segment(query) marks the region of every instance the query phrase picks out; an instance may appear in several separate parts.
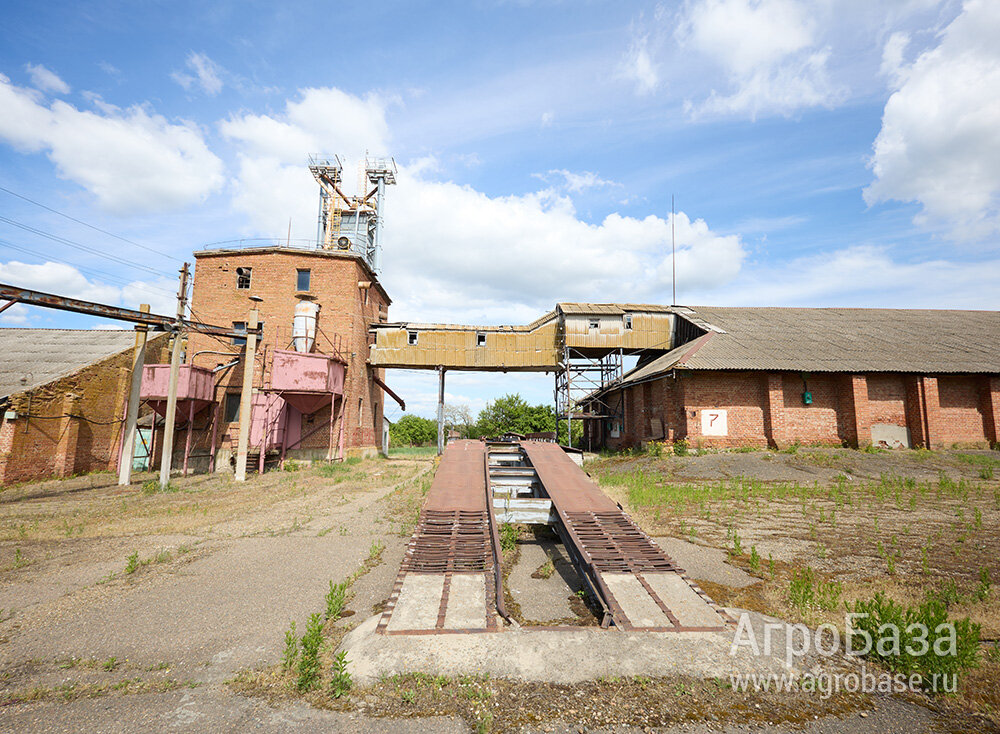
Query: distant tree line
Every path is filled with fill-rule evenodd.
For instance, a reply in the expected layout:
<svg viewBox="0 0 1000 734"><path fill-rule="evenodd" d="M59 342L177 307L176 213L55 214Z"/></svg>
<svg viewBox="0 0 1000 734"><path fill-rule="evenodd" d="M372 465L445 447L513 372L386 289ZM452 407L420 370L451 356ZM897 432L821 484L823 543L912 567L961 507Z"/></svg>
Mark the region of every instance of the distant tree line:
<svg viewBox="0 0 1000 734"><path fill-rule="evenodd" d="M508 394L488 403L474 421L467 405L445 405L445 432L454 430L463 438L496 437L509 432L524 434L557 431L561 443L565 441L566 421L557 419L553 405L530 406L519 394ZM405 414L390 426L390 439L393 446L424 446L435 445L437 440L437 421L410 414ZM574 421L573 430L574 445L578 445L582 435L582 421Z"/></svg>

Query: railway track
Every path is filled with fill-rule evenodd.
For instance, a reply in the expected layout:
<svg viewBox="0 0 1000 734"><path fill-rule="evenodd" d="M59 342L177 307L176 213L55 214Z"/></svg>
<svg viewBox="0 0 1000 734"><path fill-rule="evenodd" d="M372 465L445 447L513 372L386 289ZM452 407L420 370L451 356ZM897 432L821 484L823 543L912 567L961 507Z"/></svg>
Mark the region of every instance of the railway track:
<svg viewBox="0 0 1000 734"><path fill-rule="evenodd" d="M409 542L394 589L377 627L382 634L420 634L494 632L504 629L503 620L511 622L504 607L499 527L503 522L551 525L560 538L605 629L613 626L627 631L715 631L733 621L615 504L557 444L545 442L495 443L460 441L448 445L429 491L416 528Z"/></svg>

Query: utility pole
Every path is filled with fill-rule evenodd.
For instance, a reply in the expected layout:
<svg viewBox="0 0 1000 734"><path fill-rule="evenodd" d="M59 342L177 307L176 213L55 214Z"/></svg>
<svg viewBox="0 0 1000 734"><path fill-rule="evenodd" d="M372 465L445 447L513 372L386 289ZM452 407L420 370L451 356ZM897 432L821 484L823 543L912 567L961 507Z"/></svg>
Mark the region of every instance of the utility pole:
<svg viewBox="0 0 1000 734"><path fill-rule="evenodd" d="M124 436L119 461L119 469L118 486L124 486L130 484L136 434L142 376L145 358L145 350L147 338L147 327L139 324L136 328L136 338ZM149 304L141 304L140 312L149 314L150 308Z"/></svg>
<svg viewBox="0 0 1000 734"><path fill-rule="evenodd" d="M159 482L161 488L166 488L169 482L171 468L177 399L177 391L183 343L181 328L185 315L187 284L189 264L185 262L180 272L177 311L177 319L174 330L166 410L164 426L164 437L162 449Z"/></svg>
<svg viewBox="0 0 1000 734"><path fill-rule="evenodd" d="M244 357L244 367L241 394L237 456L235 475L235 481L246 481L247 459L249 440L252 404L254 367L259 313L256 306L249 311L247 326L247 333Z"/></svg>
<svg viewBox="0 0 1000 734"><path fill-rule="evenodd" d="M438 429L438 448L437 453L439 455L443 454L445 442L444 433L444 411L445 389L445 368L439 365L439 389L437 415Z"/></svg>

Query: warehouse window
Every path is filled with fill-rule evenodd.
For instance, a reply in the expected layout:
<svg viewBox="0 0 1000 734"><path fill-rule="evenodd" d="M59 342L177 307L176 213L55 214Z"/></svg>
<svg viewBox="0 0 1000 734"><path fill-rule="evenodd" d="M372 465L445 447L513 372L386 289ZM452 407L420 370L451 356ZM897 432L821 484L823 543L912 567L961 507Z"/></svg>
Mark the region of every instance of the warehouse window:
<svg viewBox="0 0 1000 734"><path fill-rule="evenodd" d="M236 267L237 283L237 289L251 289L252 268L250 267Z"/></svg>
<svg viewBox="0 0 1000 734"><path fill-rule="evenodd" d="M589 320L589 328L592 329L598 329L600 325L598 319L594 318L593 318Z"/></svg>
<svg viewBox="0 0 1000 734"><path fill-rule="evenodd" d="M481 347L486 346L486 333L478 332L476 339L476 346Z"/></svg>
<svg viewBox="0 0 1000 734"><path fill-rule="evenodd" d="M297 279L296 282L296 289L301 292L306 292L310 290L311 278L311 271L308 269L297 269L296 274Z"/></svg>
<svg viewBox="0 0 1000 734"><path fill-rule="evenodd" d="M235 336L231 337L231 343L238 346L245 345L247 342L246 336L247 326L246 322L239 322L233 321L232 326L234 332L241 332L245 336Z"/></svg>
<svg viewBox="0 0 1000 734"><path fill-rule="evenodd" d="M632 329L632 314L625 314L623 317L624 327L627 331Z"/></svg>
<svg viewBox="0 0 1000 734"><path fill-rule="evenodd" d="M363 426L363 398L358 398L358 425L359 427Z"/></svg>
<svg viewBox="0 0 1000 734"><path fill-rule="evenodd" d="M225 403L224 418L225 422L233 423L239 420L240 407L241 403L241 397L240 393L227 393Z"/></svg>
<svg viewBox="0 0 1000 734"><path fill-rule="evenodd" d="M418 341L418 332L414 331L408 331L408 345L417 345Z"/></svg>

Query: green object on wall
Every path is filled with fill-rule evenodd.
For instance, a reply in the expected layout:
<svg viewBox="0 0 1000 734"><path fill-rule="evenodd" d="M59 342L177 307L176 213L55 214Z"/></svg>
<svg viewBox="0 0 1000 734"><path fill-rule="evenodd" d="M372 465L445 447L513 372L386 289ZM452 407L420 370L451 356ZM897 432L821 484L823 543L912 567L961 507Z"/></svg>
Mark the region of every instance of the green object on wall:
<svg viewBox="0 0 1000 734"><path fill-rule="evenodd" d="M802 400L805 405L809 405L813 403L813 397L811 391L804 391L802 394Z"/></svg>

